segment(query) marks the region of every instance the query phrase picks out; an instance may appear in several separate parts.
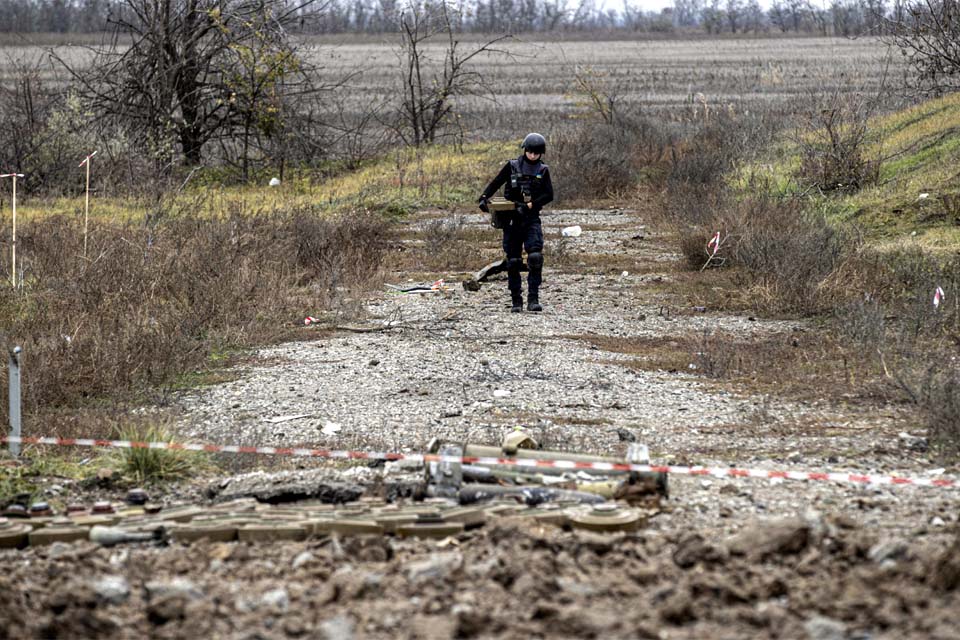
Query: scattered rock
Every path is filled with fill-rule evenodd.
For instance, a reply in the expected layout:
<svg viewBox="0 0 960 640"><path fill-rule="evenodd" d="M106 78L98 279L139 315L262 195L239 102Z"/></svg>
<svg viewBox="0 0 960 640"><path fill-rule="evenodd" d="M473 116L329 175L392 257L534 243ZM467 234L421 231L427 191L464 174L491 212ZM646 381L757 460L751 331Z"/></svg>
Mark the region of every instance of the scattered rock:
<svg viewBox="0 0 960 640"><path fill-rule="evenodd" d="M407 567L407 577L412 582L419 582L427 580L437 580L445 578L462 566L463 558L459 552L433 553L428 559L411 563Z"/></svg>
<svg viewBox="0 0 960 640"><path fill-rule="evenodd" d="M931 576L930 580L933 587L940 591L951 591L960 587L960 535L959 533L950 548L941 556L937 560L932 568Z"/></svg>
<svg viewBox="0 0 960 640"><path fill-rule="evenodd" d="M290 602L288 592L283 588L278 588L264 593L261 598L261 604L264 606L286 612L289 607Z"/></svg>
<svg viewBox="0 0 960 640"><path fill-rule="evenodd" d="M186 599L183 595L171 594L160 597L149 604L147 608L147 617L148 621L157 626L163 625L172 620L181 620L185 617Z"/></svg>
<svg viewBox="0 0 960 640"><path fill-rule="evenodd" d="M693 609L693 604L690 594L685 590L678 590L668 597L658 610L658 614L663 621L675 625L681 625L696 619Z"/></svg>
<svg viewBox="0 0 960 640"><path fill-rule="evenodd" d="M193 581L182 577L178 577L167 581L154 581L148 582L145 586L146 591L149 599L160 598L168 596L182 596L191 600L202 598L204 594Z"/></svg>
<svg viewBox="0 0 960 640"><path fill-rule="evenodd" d="M320 624L321 639L326 640L353 640L354 634L354 624L350 619L343 615L339 615Z"/></svg>
<svg viewBox="0 0 960 640"><path fill-rule="evenodd" d="M884 564L885 562L903 559L906 555L909 549L908 545L904 542L900 540L886 540L871 547L868 553L870 560L878 564Z"/></svg>
<svg viewBox="0 0 960 640"><path fill-rule="evenodd" d="M809 640L846 640L847 636L846 626L842 623L827 617L817 615L810 618L804 623L804 628L807 633Z"/></svg>
<svg viewBox="0 0 960 640"><path fill-rule="evenodd" d="M632 443L637 441L637 437L632 431L618 426L615 430L620 442L628 442Z"/></svg>
<svg viewBox="0 0 960 640"><path fill-rule="evenodd" d="M302 567L307 565L316 560L316 556L308 551L304 551L297 555L293 560L291 565L293 569L298 569Z"/></svg>
<svg viewBox="0 0 960 640"><path fill-rule="evenodd" d="M927 438L910 434L906 432L902 432L897 435L901 445L909 450L919 452L926 452L929 447Z"/></svg>
<svg viewBox="0 0 960 640"><path fill-rule="evenodd" d="M109 604L120 604L126 601L130 595L130 588L128 582L123 576L111 575L94 580L91 586L98 599Z"/></svg>
<svg viewBox="0 0 960 640"><path fill-rule="evenodd" d="M727 548L731 554L747 556L756 559L763 559L773 555L795 554L806 548L810 539L810 528L808 523L798 518L787 518L753 523L727 541Z"/></svg>
<svg viewBox="0 0 960 640"><path fill-rule="evenodd" d="M677 544L672 556L675 564L680 567L686 569L692 567L699 562L721 562L726 558L722 550L709 543L699 533L691 533L684 536Z"/></svg>

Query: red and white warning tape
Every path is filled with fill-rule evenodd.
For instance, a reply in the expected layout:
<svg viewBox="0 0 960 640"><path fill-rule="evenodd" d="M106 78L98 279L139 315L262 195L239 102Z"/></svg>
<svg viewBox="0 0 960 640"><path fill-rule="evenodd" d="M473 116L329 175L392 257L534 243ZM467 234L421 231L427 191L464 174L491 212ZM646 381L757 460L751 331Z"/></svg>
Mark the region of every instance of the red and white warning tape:
<svg viewBox="0 0 960 640"><path fill-rule="evenodd" d="M909 477L889 475L870 475L846 472L823 472L758 469L745 469L726 467L678 466L622 463L459 456L449 456L433 454L408 454L387 452L208 444L194 443L142 442L134 441L44 437L12 437L0 436L0 443L13 443L42 445L192 451L216 453L252 454L339 459L433 462L444 462L483 465L500 465L527 468L547 468L654 473L666 473L680 475L832 482L871 485L908 485L924 487L960 488L960 480L942 477Z"/></svg>

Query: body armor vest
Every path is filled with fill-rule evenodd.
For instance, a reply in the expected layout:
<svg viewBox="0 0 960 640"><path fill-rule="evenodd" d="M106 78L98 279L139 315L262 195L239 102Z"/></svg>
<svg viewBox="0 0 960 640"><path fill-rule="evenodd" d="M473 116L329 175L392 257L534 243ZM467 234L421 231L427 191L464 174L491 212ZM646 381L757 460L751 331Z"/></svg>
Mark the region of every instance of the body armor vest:
<svg viewBox="0 0 960 640"><path fill-rule="evenodd" d="M511 172L510 180L504 190L504 197L511 201L529 203L542 193L542 178L548 166L539 161L534 164L529 163L522 158L518 158L509 161Z"/></svg>

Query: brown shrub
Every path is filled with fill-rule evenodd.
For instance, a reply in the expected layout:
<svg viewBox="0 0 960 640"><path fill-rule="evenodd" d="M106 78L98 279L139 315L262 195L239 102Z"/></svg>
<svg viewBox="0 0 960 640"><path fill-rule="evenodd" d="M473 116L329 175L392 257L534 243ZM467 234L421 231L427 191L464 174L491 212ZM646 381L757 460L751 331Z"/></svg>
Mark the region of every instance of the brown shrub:
<svg viewBox="0 0 960 640"><path fill-rule="evenodd" d="M850 95L836 90L831 94L817 97L804 115L802 125L794 135L794 139L800 151L801 162L797 177L801 183L824 192L836 191L851 192L869 184L875 183L879 176L880 158L866 158L867 150L874 136L868 125L869 119L873 115L875 104L861 94Z"/></svg>
<svg viewBox="0 0 960 640"><path fill-rule="evenodd" d="M561 129L554 135L550 150L551 168L562 181L555 185L565 199L580 200L595 198L616 198L635 191L642 176L646 173L658 173L670 140L662 130L646 120L618 118L614 122L586 121Z"/></svg>
<svg viewBox="0 0 960 640"><path fill-rule="evenodd" d="M296 320L335 311L376 274L381 259L385 232L380 220L359 214L329 220L306 208L295 211L209 219L190 215L171 218L152 226L102 224L93 228L86 260L82 254L82 226L66 217L37 220L21 227L18 251L23 267L24 288L0 287L0 322L3 345L24 347L24 411L74 404L85 398L120 394L149 385L163 385L203 365L214 351L277 340L291 336ZM0 384L5 387L5 369Z"/></svg>
<svg viewBox="0 0 960 640"><path fill-rule="evenodd" d="M955 367L942 371L938 368L931 368L923 385L921 410L928 430L929 441L934 451L942 458L948 460L960 460L960 370Z"/></svg>

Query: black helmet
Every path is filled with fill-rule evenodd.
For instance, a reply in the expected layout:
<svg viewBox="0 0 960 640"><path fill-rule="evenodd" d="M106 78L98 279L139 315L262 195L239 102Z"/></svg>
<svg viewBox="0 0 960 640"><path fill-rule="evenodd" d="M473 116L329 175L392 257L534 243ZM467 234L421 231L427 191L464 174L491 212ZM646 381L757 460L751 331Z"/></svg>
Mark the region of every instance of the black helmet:
<svg viewBox="0 0 960 640"><path fill-rule="evenodd" d="M543 135L536 133L529 133L524 139L521 146L526 151L540 154L544 154L546 150L546 141Z"/></svg>

